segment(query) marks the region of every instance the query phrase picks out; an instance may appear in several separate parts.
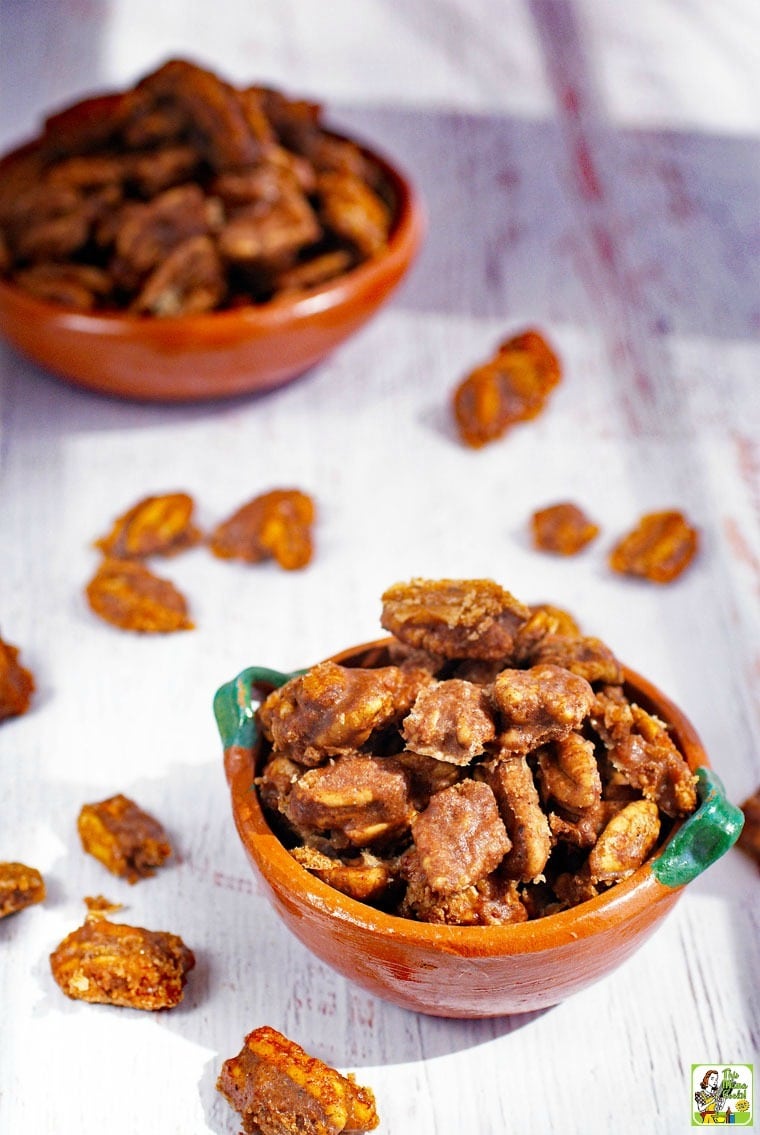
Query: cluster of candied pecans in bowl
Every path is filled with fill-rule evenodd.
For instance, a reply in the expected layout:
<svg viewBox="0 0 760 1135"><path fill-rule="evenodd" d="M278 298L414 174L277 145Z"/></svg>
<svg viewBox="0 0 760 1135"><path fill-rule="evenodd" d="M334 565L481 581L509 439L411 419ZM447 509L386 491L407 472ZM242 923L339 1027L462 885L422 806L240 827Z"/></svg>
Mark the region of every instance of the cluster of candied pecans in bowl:
<svg viewBox="0 0 760 1135"><path fill-rule="evenodd" d="M594 897L629 876L649 858L676 821L692 813L697 805L696 778L663 722L628 696L623 668L606 644L581 632L570 614L550 606L527 607L493 581L416 581L391 587L383 597L382 625L393 634L386 651L389 664L360 669L323 661L271 692L256 711L265 749L256 784L267 815L294 857L303 867L345 894L410 919L455 925L488 925L519 922L557 912Z"/></svg>

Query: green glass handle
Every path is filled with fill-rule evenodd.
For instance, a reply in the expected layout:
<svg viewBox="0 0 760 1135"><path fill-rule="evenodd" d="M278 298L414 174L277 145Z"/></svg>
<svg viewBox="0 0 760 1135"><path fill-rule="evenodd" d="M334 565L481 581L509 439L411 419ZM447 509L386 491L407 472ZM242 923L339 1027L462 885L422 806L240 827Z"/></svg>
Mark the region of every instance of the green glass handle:
<svg viewBox="0 0 760 1135"><path fill-rule="evenodd" d="M652 872L660 883L674 889L691 881L722 856L735 844L741 832L744 820L743 812L727 799L724 788L719 778L711 769L700 767L697 771L698 782L697 789L700 801L698 809L685 821L652 864Z"/></svg>
<svg viewBox="0 0 760 1135"><path fill-rule="evenodd" d="M256 742L255 704L263 700L271 690L278 688L304 671L286 673L264 667L253 666L244 670L217 690L213 702L214 715L225 750L235 746L252 749Z"/></svg>

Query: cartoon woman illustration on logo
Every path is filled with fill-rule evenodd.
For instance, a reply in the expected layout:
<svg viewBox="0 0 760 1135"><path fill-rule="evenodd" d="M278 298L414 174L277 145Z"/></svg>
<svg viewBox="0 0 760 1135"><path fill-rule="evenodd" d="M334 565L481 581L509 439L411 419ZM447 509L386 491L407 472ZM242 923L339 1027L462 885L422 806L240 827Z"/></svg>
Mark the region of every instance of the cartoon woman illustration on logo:
<svg viewBox="0 0 760 1135"><path fill-rule="evenodd" d="M700 1086L701 1090L695 1093L695 1101L703 1124L712 1124L716 1125L730 1123L731 1109L726 1107L726 1101L721 1087L719 1090L719 1072L715 1069L709 1069L702 1078Z"/></svg>

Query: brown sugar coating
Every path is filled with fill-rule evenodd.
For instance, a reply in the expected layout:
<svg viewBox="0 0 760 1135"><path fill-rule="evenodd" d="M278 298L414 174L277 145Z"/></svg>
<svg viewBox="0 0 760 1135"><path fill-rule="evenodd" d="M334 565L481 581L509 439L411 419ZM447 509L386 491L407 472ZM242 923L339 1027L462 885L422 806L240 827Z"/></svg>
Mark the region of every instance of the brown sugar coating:
<svg viewBox="0 0 760 1135"><path fill-rule="evenodd" d="M480 766L476 773L492 790L511 843L511 850L504 860L503 869L507 877L528 883L542 875L551 851L552 839L547 818L542 809L532 771L524 757L506 753L498 759Z"/></svg>
<svg viewBox="0 0 760 1135"><path fill-rule="evenodd" d="M487 784L468 779L460 782L435 794L424 811L419 814L411 830L420 868L429 889L445 894L462 889L491 873L499 864L511 846L492 791Z"/></svg>
<svg viewBox="0 0 760 1135"><path fill-rule="evenodd" d="M29 708L32 694L35 688L35 681L32 673L19 662L20 649L0 639L0 721L10 717L23 715Z"/></svg>
<svg viewBox="0 0 760 1135"><path fill-rule="evenodd" d="M413 752L457 765L466 765L484 752L485 746L495 738L495 726L486 695L482 687L460 679L452 679L423 687L404 721L402 734L407 747Z"/></svg>
<svg viewBox="0 0 760 1135"><path fill-rule="evenodd" d="M1 862L0 867L0 919L8 916L29 906L43 901L46 894L45 884L42 876L38 870L18 862Z"/></svg>
<svg viewBox="0 0 760 1135"><path fill-rule="evenodd" d="M676 819L691 813L697 805L696 779L665 725L631 699L623 668L605 642L585 635L569 612L547 603L526 607L490 580L417 580L392 586L383 597L383 622L393 637L373 647L357 666L320 662L273 691L255 712L262 739L256 787L273 829L303 868L349 897L405 918L450 925L494 925L547 916L599 895L639 868L656 850Z"/></svg>
<svg viewBox="0 0 760 1135"><path fill-rule="evenodd" d="M627 783L640 790L646 799L653 800L664 814L671 817L690 815L696 806L696 779L669 735L666 725L636 705L620 706L618 701L601 692L597 697L592 723L598 728L608 748L608 758Z"/></svg>
<svg viewBox="0 0 760 1135"><path fill-rule="evenodd" d="M744 817L744 825L737 846L746 854L755 860L760 868L760 786L756 792L746 799L741 806Z"/></svg>
<svg viewBox="0 0 760 1135"><path fill-rule="evenodd" d="M156 575L138 561L107 558L102 561L95 574L86 587L86 597L93 612L106 622L118 628L144 633L170 633L176 631L193 629L194 625L188 614L187 602L182 594L171 582Z"/></svg>
<svg viewBox="0 0 760 1135"><path fill-rule="evenodd" d="M535 417L543 410L549 395L560 379L560 367L556 356L544 338L538 332L530 330L502 343L493 358L467 375L455 389L453 397L454 418L462 441L474 448L479 448L503 436L512 425Z"/></svg>
<svg viewBox="0 0 760 1135"><path fill-rule="evenodd" d="M182 492L168 494L149 496L141 500L116 519L109 534L97 540L96 545L105 555L117 559L140 559L155 555L172 555L198 543L202 535L192 522L194 502L191 496Z"/></svg>
<svg viewBox="0 0 760 1135"><path fill-rule="evenodd" d="M408 781L405 772L392 759L350 755L304 773L293 786L284 809L286 816L296 830L304 834L326 832L337 847L344 843L356 847L371 846L389 842L408 830L412 812L408 794Z"/></svg>
<svg viewBox="0 0 760 1135"><path fill-rule="evenodd" d="M216 1087L242 1118L243 1131L254 1135L355 1135L375 1129L379 1123L374 1096L370 1089L357 1084L353 1077L342 1075L269 1026L262 1026L247 1035L241 1053L224 1061Z"/></svg>
<svg viewBox="0 0 760 1135"><path fill-rule="evenodd" d="M68 935L50 956L53 978L65 994L74 999L146 1010L155 1010L174 1007L182 1000L188 973L195 964L194 955L176 934L111 922L99 913L89 914L83 925Z"/></svg>
<svg viewBox="0 0 760 1135"><path fill-rule="evenodd" d="M399 583L386 590L382 597L381 625L405 644L448 658L503 659L510 655L518 628L529 618L530 610L492 580L446 580L436 581L415 579L407 583Z"/></svg>
<svg viewBox="0 0 760 1135"><path fill-rule="evenodd" d="M118 794L100 802L83 805L76 822L83 849L100 861L111 873L125 878L132 884L155 873L155 868L160 867L172 853L172 847L162 825L125 795Z"/></svg>
<svg viewBox="0 0 760 1135"><path fill-rule="evenodd" d="M305 765L316 765L326 756L350 753L361 747L374 731L382 728L403 715L411 707L419 687L417 682L395 666L373 670L354 670L326 661L272 692L260 708L259 717L263 730L278 751Z"/></svg>
<svg viewBox="0 0 760 1135"><path fill-rule="evenodd" d="M172 317L267 302L285 290L304 289L338 277L387 247L394 221L395 196L380 167L357 144L331 136L322 125L320 107L262 87L237 88L210 71L182 59L172 59L121 94L85 100L49 117L35 148L5 162L0 178L0 269L10 280L38 297L82 312L126 310L148 317Z"/></svg>
<svg viewBox="0 0 760 1135"><path fill-rule="evenodd" d="M531 527L534 546L539 550L559 555L568 556L576 555L598 535L599 527L591 521L580 507L571 502L563 502L535 511L531 518Z"/></svg>
<svg viewBox="0 0 760 1135"><path fill-rule="evenodd" d="M696 556L699 546L699 533L680 511L672 510L652 513L642 516L636 527L620 540L609 555L609 564L614 572L641 577L656 583L664 584L673 581L685 570Z"/></svg>
<svg viewBox="0 0 760 1135"><path fill-rule="evenodd" d="M310 496L296 489L277 489L253 498L215 528L209 539L209 546L215 556L225 559L239 559L252 564L273 558L286 570L297 570L303 568L311 561L313 553L312 528L316 515L315 504Z"/></svg>
<svg viewBox="0 0 760 1135"><path fill-rule="evenodd" d="M551 664L542 664L526 670L505 669L495 679L491 692L492 699L502 716L503 726L499 739L503 750L518 753L526 753L551 740L561 739L577 729L588 714L594 701L593 691L587 680L574 674L562 667Z"/></svg>

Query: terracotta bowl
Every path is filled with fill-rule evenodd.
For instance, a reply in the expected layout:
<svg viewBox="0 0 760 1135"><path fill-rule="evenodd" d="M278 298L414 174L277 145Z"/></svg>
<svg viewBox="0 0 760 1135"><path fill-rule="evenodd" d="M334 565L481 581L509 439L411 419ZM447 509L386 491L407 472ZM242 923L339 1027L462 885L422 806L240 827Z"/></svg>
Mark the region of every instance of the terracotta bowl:
<svg viewBox="0 0 760 1135"><path fill-rule="evenodd" d="M324 962L372 993L406 1009L443 1017L488 1017L536 1010L556 1004L610 973L643 944L676 903L686 885L732 846L741 831L742 813L727 800L693 728L677 707L645 679L626 669L627 694L670 725L672 737L699 778L699 810L673 830L665 846L631 876L597 898L560 913L519 924L488 927L462 927L425 924L380 912L339 892L314 877L294 860L269 826L253 784L259 745L254 718L255 703L292 676L253 666L219 689L213 706L225 749L225 764L237 832L273 906L296 937ZM387 665L386 639L345 650L331 660L346 666Z"/></svg>
<svg viewBox="0 0 760 1135"><path fill-rule="evenodd" d="M314 366L356 331L387 301L414 261L424 236L425 218L420 197L410 180L383 156L363 146L364 152L381 168L396 201L395 221L387 248L354 269L321 286L265 303L200 315L159 318L116 313L92 314L78 312L43 301L0 279L0 332L14 347L56 375L100 393L147 401L200 401L268 390L295 378ZM33 143L4 157L1 166L34 149Z"/></svg>

